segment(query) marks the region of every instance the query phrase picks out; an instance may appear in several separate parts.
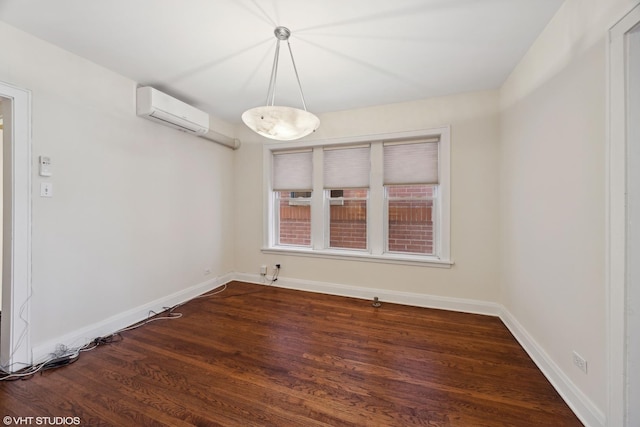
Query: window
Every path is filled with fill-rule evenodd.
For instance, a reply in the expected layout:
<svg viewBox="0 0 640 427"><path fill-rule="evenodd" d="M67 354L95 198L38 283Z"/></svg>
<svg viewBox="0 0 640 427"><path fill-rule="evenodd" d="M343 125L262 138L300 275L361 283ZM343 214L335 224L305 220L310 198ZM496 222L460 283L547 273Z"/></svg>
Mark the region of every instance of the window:
<svg viewBox="0 0 640 427"><path fill-rule="evenodd" d="M331 147L323 147L323 186L325 190L325 198L324 203L328 225L329 248L367 250L367 207L370 172L370 145L363 146Z"/></svg>
<svg viewBox="0 0 640 427"><path fill-rule="evenodd" d="M417 140L409 142L384 143L384 164L385 210L387 218L386 250L390 252L416 254L434 255L435 243L433 231L437 229L437 218L434 214L434 208L437 201L438 179L438 142Z"/></svg>
<svg viewBox="0 0 640 427"><path fill-rule="evenodd" d="M312 192L308 191L303 192L289 192L288 203L291 206L310 206L311 200L311 196Z"/></svg>
<svg viewBox="0 0 640 427"><path fill-rule="evenodd" d="M312 150L307 150L300 152L289 152L277 153L273 155L273 175L272 180L275 211L273 228L275 232L275 241L277 245L310 246L311 242L311 213L310 206L312 182Z"/></svg>
<svg viewBox="0 0 640 427"><path fill-rule="evenodd" d="M290 198L293 199L300 199L298 198L306 199L310 199L311 195L311 193L310 191L306 191L302 192L298 191L296 192L290 192Z"/></svg>
<svg viewBox="0 0 640 427"><path fill-rule="evenodd" d="M324 144L315 142L279 143L265 146L265 188L268 193L266 209L267 224L263 252L295 252L303 255L341 258L352 257L369 260L440 266L451 266L449 251L449 128L347 139Z"/></svg>
<svg viewBox="0 0 640 427"><path fill-rule="evenodd" d="M293 205L310 204L311 192L290 192L290 204ZM338 198L343 197L343 190L330 190L331 198Z"/></svg>

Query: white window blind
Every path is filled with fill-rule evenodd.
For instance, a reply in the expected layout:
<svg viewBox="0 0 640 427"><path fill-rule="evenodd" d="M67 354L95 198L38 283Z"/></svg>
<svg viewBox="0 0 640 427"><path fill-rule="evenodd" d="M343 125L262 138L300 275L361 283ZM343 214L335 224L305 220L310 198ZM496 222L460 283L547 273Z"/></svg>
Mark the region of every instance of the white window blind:
<svg viewBox="0 0 640 427"><path fill-rule="evenodd" d="M273 190L278 191L311 191L313 187L312 180L312 150L301 152L286 152L273 154Z"/></svg>
<svg viewBox="0 0 640 427"><path fill-rule="evenodd" d="M365 146L324 149L323 173L324 181L324 188L329 189L354 188L365 188L369 186L370 164L370 146Z"/></svg>
<svg viewBox="0 0 640 427"><path fill-rule="evenodd" d="M384 143L384 184L438 184L438 142L417 142L415 143Z"/></svg>

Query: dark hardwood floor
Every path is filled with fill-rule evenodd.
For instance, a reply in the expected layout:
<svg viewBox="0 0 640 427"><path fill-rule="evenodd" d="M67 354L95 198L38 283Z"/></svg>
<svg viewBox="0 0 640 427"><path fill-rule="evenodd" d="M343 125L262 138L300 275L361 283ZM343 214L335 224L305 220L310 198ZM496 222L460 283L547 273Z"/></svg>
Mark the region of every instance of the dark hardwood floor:
<svg viewBox="0 0 640 427"><path fill-rule="evenodd" d="M123 332L123 340L85 353L72 365L38 374L28 380L0 382L0 417L79 417L82 426L189 426L409 426L578 426L582 425L498 318L389 304L374 309L369 301L302 292L232 281L225 292L211 297L195 300L175 310L184 313L181 319L153 322L133 331Z"/></svg>

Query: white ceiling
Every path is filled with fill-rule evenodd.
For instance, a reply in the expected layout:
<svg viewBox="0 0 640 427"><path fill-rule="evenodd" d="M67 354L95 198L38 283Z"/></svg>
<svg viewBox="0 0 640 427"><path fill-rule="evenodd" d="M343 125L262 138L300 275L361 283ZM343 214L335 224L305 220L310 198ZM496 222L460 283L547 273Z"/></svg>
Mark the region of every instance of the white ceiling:
<svg viewBox="0 0 640 427"><path fill-rule="evenodd" d="M93 61L145 85L151 85L228 121L238 123L242 111L265 103L276 40L272 30L280 24L292 30L290 41L309 110L318 113L413 100L463 92L498 88L503 82L560 6L561 0L111 0L0 0L0 20ZM285 45L282 45L276 104L302 107Z"/></svg>

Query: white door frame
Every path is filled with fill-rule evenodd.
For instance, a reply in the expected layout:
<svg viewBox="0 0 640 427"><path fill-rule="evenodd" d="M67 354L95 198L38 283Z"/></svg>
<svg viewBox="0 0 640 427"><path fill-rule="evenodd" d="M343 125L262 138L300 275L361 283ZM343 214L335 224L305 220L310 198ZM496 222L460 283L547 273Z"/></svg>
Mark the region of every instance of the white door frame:
<svg viewBox="0 0 640 427"><path fill-rule="evenodd" d="M32 358L30 333L31 261L31 92L0 81L0 96L10 99L9 120L4 119L4 127L5 141L9 140L11 144L4 144L3 179L4 190L3 201L3 237L2 308L0 355L0 367L9 372L14 372L32 364Z"/></svg>
<svg viewBox="0 0 640 427"><path fill-rule="evenodd" d="M627 212L626 208L627 196L626 180L627 176L627 63L627 34L640 23L640 5L638 5L609 30L609 67L608 72L609 88L608 93L609 107L608 112L609 144L608 156L607 245L608 331L608 409L607 426L627 426L630 407L627 392L627 335L630 331L627 327L627 312L626 308L627 294Z"/></svg>

